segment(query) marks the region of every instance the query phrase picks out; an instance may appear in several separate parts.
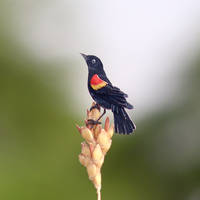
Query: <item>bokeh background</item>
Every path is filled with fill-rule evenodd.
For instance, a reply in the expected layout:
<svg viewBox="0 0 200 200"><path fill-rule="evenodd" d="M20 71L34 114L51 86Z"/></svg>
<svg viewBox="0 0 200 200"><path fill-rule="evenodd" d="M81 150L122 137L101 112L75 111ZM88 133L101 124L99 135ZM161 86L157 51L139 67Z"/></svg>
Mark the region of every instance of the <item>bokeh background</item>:
<svg viewBox="0 0 200 200"><path fill-rule="evenodd" d="M113 83L129 94L129 102L135 105L135 110L128 112L138 127L134 135L128 136L114 135L112 147L106 158L103 168L103 182L102 195L103 199L116 200L200 200L200 61L200 45L199 41L200 29L200 0L170 0L162 1L156 0L144 1L128 0L94 1L88 0L82 1L74 0L46 1L22 0L17 1L7 0L0 3L0 200L33 200L96 199L96 192L88 179L85 169L78 163L78 156L80 149L81 138L75 127L75 123L82 125L84 121L86 109L91 105L92 100L87 91L87 67L79 53L94 54L101 58L108 76Z"/></svg>

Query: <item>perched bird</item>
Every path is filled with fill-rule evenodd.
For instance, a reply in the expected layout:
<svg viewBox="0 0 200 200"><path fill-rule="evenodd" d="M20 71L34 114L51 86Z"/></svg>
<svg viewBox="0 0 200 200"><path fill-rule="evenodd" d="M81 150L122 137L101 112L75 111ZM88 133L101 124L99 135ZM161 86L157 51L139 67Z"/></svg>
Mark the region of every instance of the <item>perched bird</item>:
<svg viewBox="0 0 200 200"><path fill-rule="evenodd" d="M129 96L123 92L118 88L112 85L112 84L107 77L105 72L103 68L103 64L99 58L93 55L86 55L81 53L81 54L85 60L88 66L88 89L91 96L93 98L96 103L95 107L100 107L104 108L104 111L97 121L90 120L91 125L92 124L96 124L100 123L99 121L106 112L106 109L110 109L113 113L114 117L115 132L121 134L129 134L133 132L136 128L136 127L129 117L125 110L125 108L129 109L133 109L132 105L125 100Z"/></svg>

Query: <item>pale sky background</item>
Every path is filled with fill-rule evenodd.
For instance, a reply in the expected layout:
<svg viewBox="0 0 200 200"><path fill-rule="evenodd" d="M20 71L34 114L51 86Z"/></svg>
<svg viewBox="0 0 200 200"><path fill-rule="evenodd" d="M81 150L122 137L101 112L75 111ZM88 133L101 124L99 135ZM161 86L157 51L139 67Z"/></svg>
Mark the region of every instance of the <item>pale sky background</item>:
<svg viewBox="0 0 200 200"><path fill-rule="evenodd" d="M11 22L15 25L15 35L35 56L45 60L52 61L58 60L63 62L70 60L75 62L74 66L65 65L78 73L79 85L77 82L77 77L71 77L71 81L79 88L80 92L79 94L72 93L76 105L81 108L90 104L91 100L87 90L87 72L86 65L78 52L97 55L104 62L104 67L111 82L129 94L129 102L133 103L135 107L135 117L139 118L160 108L169 106L170 103L178 99L178 93L181 82L180 77L184 70L184 66L199 46L197 42L199 38L200 0L142 0L138 1L134 0L104 0L98 1L92 0L76 1L78 0L42 1L29 0L19 2L13 5ZM64 85L68 83L67 81L63 80Z"/></svg>

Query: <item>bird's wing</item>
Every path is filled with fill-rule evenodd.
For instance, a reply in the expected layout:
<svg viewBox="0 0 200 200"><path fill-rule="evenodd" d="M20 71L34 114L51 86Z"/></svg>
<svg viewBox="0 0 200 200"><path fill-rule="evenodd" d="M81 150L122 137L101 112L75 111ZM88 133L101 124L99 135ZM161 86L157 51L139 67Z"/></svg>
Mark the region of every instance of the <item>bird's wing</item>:
<svg viewBox="0 0 200 200"><path fill-rule="evenodd" d="M126 97L128 97L128 95L123 92L118 88L112 85L112 84L108 79L106 76L100 75L94 75L91 80L91 84L92 83L92 79L95 77L96 78L97 76L98 80L99 81L95 81L102 85L104 86L100 87L98 87L100 88L95 91L98 93L99 93L111 95L116 95Z"/></svg>
<svg viewBox="0 0 200 200"><path fill-rule="evenodd" d="M104 99L110 102L111 104L118 105L126 107L130 109L133 108L126 100L126 98L129 96L123 92L118 88L112 85L110 81L105 76L101 75L99 75L95 74L91 79L90 83L91 87L95 90L96 93L101 95Z"/></svg>

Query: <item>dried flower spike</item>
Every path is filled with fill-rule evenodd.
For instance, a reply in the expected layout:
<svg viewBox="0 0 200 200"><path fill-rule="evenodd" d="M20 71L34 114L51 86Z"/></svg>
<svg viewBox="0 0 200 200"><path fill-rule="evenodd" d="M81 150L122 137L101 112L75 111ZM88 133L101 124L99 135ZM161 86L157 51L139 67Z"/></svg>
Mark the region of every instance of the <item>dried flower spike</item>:
<svg viewBox="0 0 200 200"><path fill-rule="evenodd" d="M111 146L112 141L111 139L114 133L114 125L110 125L109 119L108 117L106 118L104 130L101 125L101 124L92 125L87 122L91 120L95 121L99 118L100 114L101 116L100 109L95 108L91 110L91 111L87 110L87 117L85 121L86 126L84 127L79 127L77 124L76 126L81 135L85 141L81 143L81 153L79 156L79 160L82 165L86 167L89 178L93 183L97 191L97 194L98 200L102 199L101 198L101 192L100 194L101 186L101 168L103 164L106 153L107 153ZM96 104L94 103L91 105L93 106Z"/></svg>

